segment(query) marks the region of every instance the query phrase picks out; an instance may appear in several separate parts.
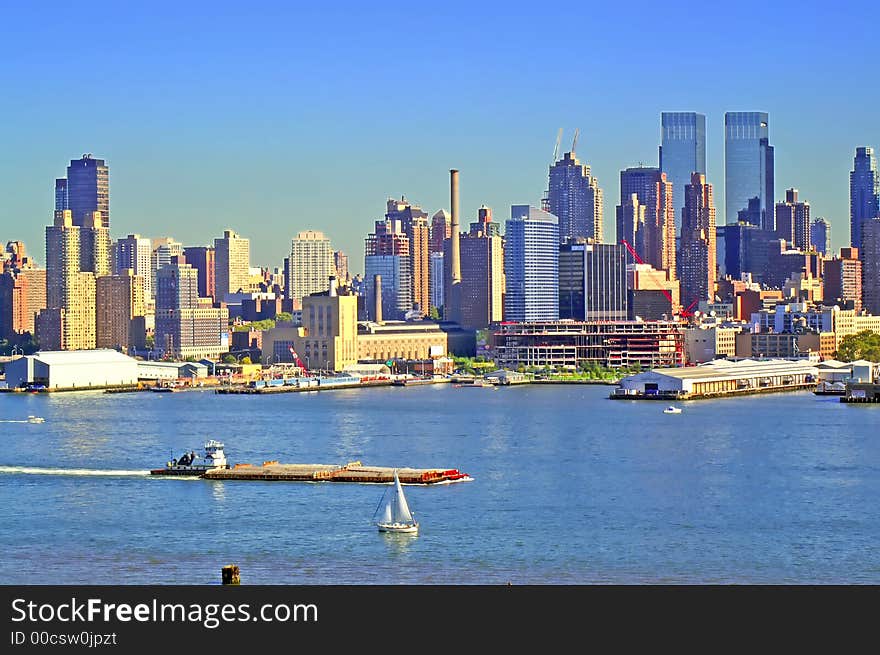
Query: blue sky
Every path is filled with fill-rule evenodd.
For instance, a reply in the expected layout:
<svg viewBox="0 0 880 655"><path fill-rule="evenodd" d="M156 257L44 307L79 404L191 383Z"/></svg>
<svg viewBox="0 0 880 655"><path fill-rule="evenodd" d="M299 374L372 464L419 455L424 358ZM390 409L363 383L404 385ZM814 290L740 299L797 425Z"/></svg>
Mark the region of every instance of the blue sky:
<svg viewBox="0 0 880 655"><path fill-rule="evenodd" d="M461 170L461 207L465 224L484 203L503 221L511 204L538 203L544 188L558 128L565 128L564 146L579 127L578 157L590 165L605 193L605 234L612 235L620 169L640 163L656 166L660 111L691 110L707 114L709 181L715 185L719 218L723 213L723 112L752 110L769 111L771 143L776 147L776 198L792 185L811 203L813 214L830 219L835 249L848 241L848 174L856 145L880 146L876 68L878 9L875 3L761 2L696 3L631 1L624 3L433 3L334 3L330 10L313 3L105 3L21 3L5 7L0 45L0 132L7 154L0 163L0 240L23 239L42 263L44 226L52 219L54 178L64 176L67 161L88 151L108 161L111 179L111 233L174 237L188 245L208 244L228 227L251 239L252 265L280 266L295 232L319 228L352 257L352 270L361 271L364 234L383 213L386 197L404 195L430 213L448 205L448 169Z"/></svg>

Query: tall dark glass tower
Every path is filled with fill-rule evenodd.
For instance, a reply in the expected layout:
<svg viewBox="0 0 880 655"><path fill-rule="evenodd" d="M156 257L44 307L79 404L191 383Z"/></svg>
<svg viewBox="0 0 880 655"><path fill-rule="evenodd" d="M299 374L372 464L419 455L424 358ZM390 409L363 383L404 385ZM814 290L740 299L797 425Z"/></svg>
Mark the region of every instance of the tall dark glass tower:
<svg viewBox="0 0 880 655"><path fill-rule="evenodd" d="M602 240L603 218L603 194L595 177L591 175L590 165L581 164L573 151L564 154L563 159L556 162L550 167L546 211L557 217L560 241L578 238L591 238L598 242Z"/></svg>
<svg viewBox="0 0 880 655"><path fill-rule="evenodd" d="M769 143L769 120L767 112L726 112L725 117L725 224L737 223L738 212L749 209L749 200L758 197L760 205L761 229L775 230L774 210L775 202L774 148Z"/></svg>
<svg viewBox="0 0 880 655"><path fill-rule="evenodd" d="M66 178L57 178L55 182L55 211L63 211L69 209L68 201L67 180Z"/></svg>
<svg viewBox="0 0 880 655"><path fill-rule="evenodd" d="M876 158L872 147L857 147L854 159L854 167L850 174L850 208L851 246L861 248L862 222L880 216L880 178L878 174Z"/></svg>
<svg viewBox="0 0 880 655"><path fill-rule="evenodd" d="M71 160L67 170L66 195L67 208L73 212L73 225L83 226L96 210L101 212L103 227L109 227L110 220L109 207L109 170L103 159L94 159L91 154L86 154L79 160ZM60 180L56 180L56 208L59 202L59 186Z"/></svg>
<svg viewBox="0 0 880 655"><path fill-rule="evenodd" d="M706 120L705 115L693 112L661 112L661 145L659 151L660 170L666 174L667 178L673 185L673 199L675 215L676 233L681 230L681 215L685 197L684 186L691 182L691 175L695 172L706 175Z"/></svg>

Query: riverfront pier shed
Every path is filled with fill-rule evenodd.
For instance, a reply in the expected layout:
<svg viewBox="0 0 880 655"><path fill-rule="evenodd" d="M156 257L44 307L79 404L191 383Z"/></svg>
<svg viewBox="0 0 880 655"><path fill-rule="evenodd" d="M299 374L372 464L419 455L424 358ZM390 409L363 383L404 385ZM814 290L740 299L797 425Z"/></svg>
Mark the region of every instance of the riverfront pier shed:
<svg viewBox="0 0 880 655"><path fill-rule="evenodd" d="M652 399L695 398L752 393L777 390L790 390L815 387L818 373L816 365L808 361L743 359L739 360L717 360L698 366L652 370L623 378L610 397L627 399L646 398Z"/></svg>

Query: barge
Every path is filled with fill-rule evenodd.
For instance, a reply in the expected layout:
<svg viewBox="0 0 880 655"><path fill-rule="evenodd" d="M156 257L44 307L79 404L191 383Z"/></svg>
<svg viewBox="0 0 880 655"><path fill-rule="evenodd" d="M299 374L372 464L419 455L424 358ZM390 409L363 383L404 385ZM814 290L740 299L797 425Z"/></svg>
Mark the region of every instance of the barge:
<svg viewBox="0 0 880 655"><path fill-rule="evenodd" d="M211 440L205 443L205 456L200 456L193 451L166 463L164 468L151 470L151 475L197 477L210 480L239 480L360 483L389 484L393 482L395 469L402 484L445 484L457 482L472 481L472 477L453 468L410 468L365 466L359 461L349 462L343 465L331 464L286 464L273 460L257 465L246 463L228 464L223 450L225 445L217 441Z"/></svg>

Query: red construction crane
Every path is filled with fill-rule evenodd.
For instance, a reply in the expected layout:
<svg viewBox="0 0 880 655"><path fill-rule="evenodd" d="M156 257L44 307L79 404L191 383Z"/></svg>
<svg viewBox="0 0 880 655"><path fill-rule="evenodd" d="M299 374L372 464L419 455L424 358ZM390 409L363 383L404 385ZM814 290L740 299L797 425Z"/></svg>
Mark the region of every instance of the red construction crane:
<svg viewBox="0 0 880 655"><path fill-rule="evenodd" d="M297 366L303 370L305 376L311 376L308 368L302 361L297 353L292 346L289 346L288 350L295 359Z"/></svg>
<svg viewBox="0 0 880 655"><path fill-rule="evenodd" d="M620 242L625 246L634 259L639 264L646 264L627 240L623 239ZM679 315L686 318L692 317L693 315L692 309L698 304L698 300L694 300L687 308L683 309L679 312ZM664 288L661 288L662 293L669 299L671 307L674 304L672 296L669 290Z"/></svg>
<svg viewBox="0 0 880 655"><path fill-rule="evenodd" d="M685 355L684 350L683 337L680 335L675 341L675 351L682 366L685 362ZM626 240L622 239L621 242L627 249L637 263L642 264L646 263L641 258L633 247ZM697 303L696 300L678 314L673 313L673 316L679 315L686 318L693 316L691 311ZM670 291L662 287L660 289L669 301L674 313L674 302Z"/></svg>

